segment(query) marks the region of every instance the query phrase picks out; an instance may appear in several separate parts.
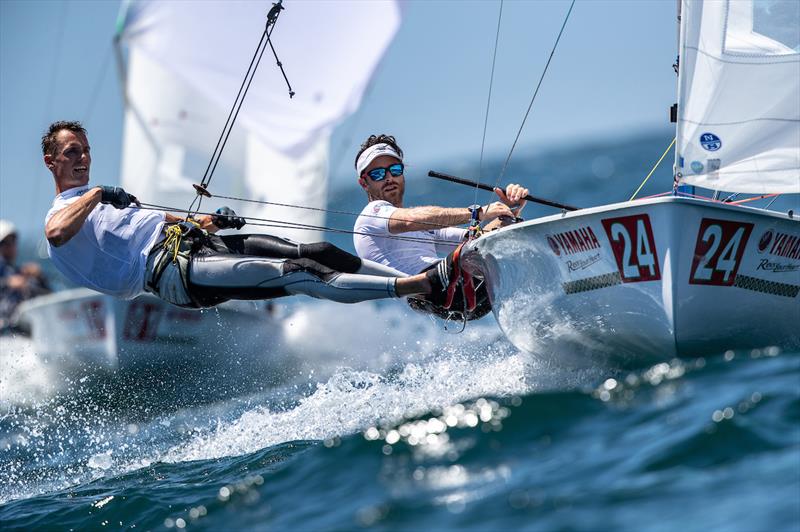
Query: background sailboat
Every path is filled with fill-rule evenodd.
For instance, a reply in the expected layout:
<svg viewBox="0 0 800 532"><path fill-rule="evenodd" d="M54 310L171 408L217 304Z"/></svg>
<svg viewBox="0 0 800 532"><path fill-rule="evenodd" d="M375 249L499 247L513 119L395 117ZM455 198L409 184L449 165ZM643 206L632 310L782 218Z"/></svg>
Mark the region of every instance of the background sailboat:
<svg viewBox="0 0 800 532"><path fill-rule="evenodd" d="M248 226L250 232L264 231L301 241L320 240L320 232L292 228L293 222L314 226L324 226L328 191L328 161L331 130L357 108L373 72L400 23L400 10L394 2L365 3L297 2L276 26L271 38L298 92L291 100L282 76L266 59L255 77L210 189L211 193L304 207L298 208L247 204L232 205L240 214L276 220L276 227ZM120 184L145 202L186 210L195 195L192 183L199 183L265 23L271 2L196 2L125 2L120 12L116 44L126 106ZM174 368L230 363L257 372L259 367L274 365L267 354L282 347L282 322L274 317L274 306L247 302L229 302L212 311L190 312L172 307L147 294L126 302L83 289L74 289L29 301L19 308L19 319L31 325L36 353L56 359L65 366L88 364L114 370L161 364ZM353 29L380 20L383 29L367 50L361 47ZM202 206L211 210L229 201L213 200Z"/></svg>

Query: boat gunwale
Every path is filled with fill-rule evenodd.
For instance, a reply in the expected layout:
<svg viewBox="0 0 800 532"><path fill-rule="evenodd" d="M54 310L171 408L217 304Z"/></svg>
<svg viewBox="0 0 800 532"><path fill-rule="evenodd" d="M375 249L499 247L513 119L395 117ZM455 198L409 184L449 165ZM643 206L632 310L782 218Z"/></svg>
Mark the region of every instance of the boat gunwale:
<svg viewBox="0 0 800 532"><path fill-rule="evenodd" d="M787 213L743 205L727 204L722 202L699 198L690 198L679 196L664 196L666 197L647 198L639 200L626 201L569 211L563 210L557 214L549 215L517 223L485 234L480 238L475 240L476 244L485 238L511 230L562 220L576 218L588 215L622 209L670 203L701 206L730 211L745 212L800 223L800 212L791 216Z"/></svg>

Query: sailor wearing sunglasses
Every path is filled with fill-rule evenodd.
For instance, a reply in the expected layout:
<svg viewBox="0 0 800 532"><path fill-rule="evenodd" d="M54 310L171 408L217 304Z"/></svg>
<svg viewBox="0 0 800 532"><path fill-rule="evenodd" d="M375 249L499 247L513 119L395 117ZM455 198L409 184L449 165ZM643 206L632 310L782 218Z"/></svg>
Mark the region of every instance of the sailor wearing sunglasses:
<svg viewBox="0 0 800 532"><path fill-rule="evenodd" d="M392 135L372 135L363 143L355 161L359 184L367 194L369 201L356 221L354 229L354 246L359 256L411 275L430 269L456 248L466 235L466 229L462 226L469 223L473 210L477 209L480 222L490 222L484 227L484 231L500 227L503 219L515 219L523 207L528 190L516 184L509 185L506 190L494 189L500 200L484 206L453 208L434 206L406 208L403 204L405 185L403 152Z"/></svg>
<svg viewBox="0 0 800 532"><path fill-rule="evenodd" d="M91 158L87 132L79 122L60 121L52 124L42 139L43 161L53 175L57 195L44 223L49 255L57 269L74 283L113 296L130 299L148 291L174 305L190 308L210 307L231 299L267 299L297 294L347 303L440 291L449 274L446 269L407 277L383 266L360 259L326 242L300 244L265 234L215 234L220 229L242 229L247 221L225 206L213 214L202 214L191 220L157 210L143 208L136 198L119 187L89 185Z"/></svg>

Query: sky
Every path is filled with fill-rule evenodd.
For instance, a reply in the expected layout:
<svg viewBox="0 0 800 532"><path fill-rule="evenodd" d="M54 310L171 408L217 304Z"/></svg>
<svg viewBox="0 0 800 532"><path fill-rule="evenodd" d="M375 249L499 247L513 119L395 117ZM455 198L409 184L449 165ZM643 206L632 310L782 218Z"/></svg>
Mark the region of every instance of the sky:
<svg viewBox="0 0 800 532"><path fill-rule="evenodd" d="M112 45L119 0L1 0L0 5L0 218L12 220L25 238L41 238L44 218L54 195L52 179L42 162L39 141L48 124L59 119L79 119L89 129L93 155L92 183L117 184L122 140L123 106ZM351 163L360 142L370 134L383 132L395 135L405 151L407 162L446 170L448 161L480 157L500 1L412 0L405 3L402 26L384 58L360 109L337 129L332 141L331 168L334 184L352 178ZM671 66L676 57L676 0L577 1L514 153L533 154L555 148L611 138L634 137L637 133L667 127L668 108L675 100L676 77ZM570 4L565 0L505 0L503 8L485 147L487 156L507 156ZM368 47L370 31L382 31L379 23L362 31ZM285 16L291 16L292 0L285 0Z"/></svg>

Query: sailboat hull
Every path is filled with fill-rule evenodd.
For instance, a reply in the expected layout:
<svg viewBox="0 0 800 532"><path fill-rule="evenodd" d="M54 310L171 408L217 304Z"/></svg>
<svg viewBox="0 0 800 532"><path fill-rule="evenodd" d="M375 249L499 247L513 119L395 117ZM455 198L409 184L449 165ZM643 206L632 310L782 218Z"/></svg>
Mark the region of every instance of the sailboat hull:
<svg viewBox="0 0 800 532"><path fill-rule="evenodd" d="M469 244L465 257L466 269L485 274L496 319L504 333L517 348L575 366L606 364L629 367L647 365L679 356L691 357L737 350L766 348L797 349L800 345L800 224L796 216L688 198L665 197L587 209L524 222L483 236Z"/></svg>
<svg viewBox="0 0 800 532"><path fill-rule="evenodd" d="M262 367L271 358L264 355L280 344L282 337L280 322L272 318L263 305L237 301L227 302L216 308L200 311L183 309L168 304L147 293L130 300L124 300L101 294L85 288L77 288L35 298L22 303L18 310L18 319L30 327L35 352L64 371L91 368L103 371L135 371L150 367L248 368Z"/></svg>

